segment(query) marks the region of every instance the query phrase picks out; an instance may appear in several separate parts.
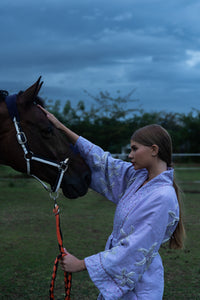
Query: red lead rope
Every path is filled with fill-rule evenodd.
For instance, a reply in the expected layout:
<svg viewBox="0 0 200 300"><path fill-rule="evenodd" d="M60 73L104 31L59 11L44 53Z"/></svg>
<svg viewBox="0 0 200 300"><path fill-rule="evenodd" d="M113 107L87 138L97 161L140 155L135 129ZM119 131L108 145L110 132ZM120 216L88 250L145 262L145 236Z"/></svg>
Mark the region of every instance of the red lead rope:
<svg viewBox="0 0 200 300"><path fill-rule="evenodd" d="M57 237L60 253L56 258L54 264L53 272L52 277L49 293L50 293L50 300L55 300L54 295L54 288L57 271L59 261L62 260L60 259L66 255L67 255L63 247L62 235L60 225L59 208L57 204L56 204L54 209L53 210L54 213L56 218L56 231ZM65 288L65 300L70 300L70 295L72 279L72 274L70 273L64 272Z"/></svg>

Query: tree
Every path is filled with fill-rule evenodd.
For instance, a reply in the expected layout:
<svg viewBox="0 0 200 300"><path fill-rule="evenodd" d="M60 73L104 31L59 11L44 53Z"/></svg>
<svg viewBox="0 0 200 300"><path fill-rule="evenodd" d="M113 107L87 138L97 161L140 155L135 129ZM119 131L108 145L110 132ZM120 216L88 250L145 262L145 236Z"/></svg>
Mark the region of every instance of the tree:
<svg viewBox="0 0 200 300"><path fill-rule="evenodd" d="M98 95L95 96L85 90L85 93L92 99L96 102L95 110L94 108L94 104L91 109L92 109L93 115L95 111L95 113L98 118L105 118L117 120L124 120L128 118L134 112L139 112L142 110L139 108L134 107L136 102L140 101L137 99L132 98L132 96L135 91L134 89L127 94L121 96L121 92L117 90L117 97L112 97L109 92L105 91L105 92L100 91Z"/></svg>
<svg viewBox="0 0 200 300"><path fill-rule="evenodd" d="M199 141L200 127L200 111L195 109L194 109L188 114L180 114L180 122L182 123L181 130L180 134L182 139L181 149L180 150L181 152L200 153L200 145Z"/></svg>
<svg viewBox="0 0 200 300"><path fill-rule="evenodd" d="M187 114L159 112L145 112L135 105L138 100L132 99L133 89L128 95L121 96L119 90L117 93L117 97L113 97L107 92L100 92L96 97L85 91L85 92L94 102L91 106L86 108L85 102L83 100L79 101L75 108L72 107L70 100L67 100L62 108L59 99L52 104L51 101L48 105L48 109L55 114L58 119L67 126L70 126L71 129L100 146L104 149L113 153L117 153L121 151L121 148L129 142L131 136L135 130L149 124L159 124L168 130L172 138L173 146L173 152L192 152L190 153L200 152L199 140L200 124L200 110L194 110Z"/></svg>

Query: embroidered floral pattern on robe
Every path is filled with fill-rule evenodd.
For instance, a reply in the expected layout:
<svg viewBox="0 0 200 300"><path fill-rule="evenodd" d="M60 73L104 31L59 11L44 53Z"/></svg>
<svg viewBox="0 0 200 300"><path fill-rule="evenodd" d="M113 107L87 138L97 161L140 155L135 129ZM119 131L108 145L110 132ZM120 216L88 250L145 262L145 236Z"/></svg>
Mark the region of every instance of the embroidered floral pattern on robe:
<svg viewBox="0 0 200 300"><path fill-rule="evenodd" d="M152 262L153 258L158 254L158 252L154 252L155 246L156 248L157 243L154 243L149 250L147 249L141 248L137 250L141 252L144 254L144 260L143 258L140 262L136 262L135 264L136 266L140 266L146 264L145 270L147 270Z"/></svg>
<svg viewBox="0 0 200 300"><path fill-rule="evenodd" d="M131 287L129 288L132 290L133 290L135 286L135 284L134 280L131 279L135 273L136 272L129 272L129 274L125 268L124 268L121 273L121 275L115 275L116 278L120 279L121 283L120 284L121 286L125 286L126 284Z"/></svg>

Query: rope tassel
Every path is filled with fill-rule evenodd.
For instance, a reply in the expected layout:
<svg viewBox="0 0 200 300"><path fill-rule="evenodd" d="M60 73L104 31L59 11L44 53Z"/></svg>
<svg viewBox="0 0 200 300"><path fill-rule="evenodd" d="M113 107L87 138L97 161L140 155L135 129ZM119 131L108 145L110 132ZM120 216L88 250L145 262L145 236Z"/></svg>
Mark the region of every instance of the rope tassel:
<svg viewBox="0 0 200 300"><path fill-rule="evenodd" d="M61 231L60 225L59 208L57 204L55 204L55 206L53 210L54 213L56 218L56 231L57 237L60 253L56 258L54 264L52 278L49 291L50 295L50 300L55 300L54 294L54 290L55 282L58 266L59 261L63 258L62 257L66 256L67 254L64 249L63 246L62 232ZM72 274L70 273L64 272L65 290L65 300L70 300L70 296L72 279Z"/></svg>

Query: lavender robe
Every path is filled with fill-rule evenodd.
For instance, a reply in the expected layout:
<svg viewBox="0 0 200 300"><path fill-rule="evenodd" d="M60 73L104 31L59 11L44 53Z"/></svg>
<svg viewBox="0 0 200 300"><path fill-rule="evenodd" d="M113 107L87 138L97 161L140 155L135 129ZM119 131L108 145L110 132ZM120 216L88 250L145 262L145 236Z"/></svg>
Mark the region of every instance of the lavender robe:
<svg viewBox="0 0 200 300"><path fill-rule="evenodd" d="M135 171L132 164L113 158L108 152L104 152L101 148L80 137L77 142L76 145L81 155L89 165L92 173L91 188L105 196L109 200L113 201L117 205L114 220L113 231L108 240L104 251L86 258L85 263L91 279L100 291L98 300L102 299L111 300L120 299L133 300L161 300L163 295L164 283L163 267L161 258L158 252L161 245L169 239L176 227L179 219L179 207L175 191L173 187L173 170L169 169L156 177L139 189L142 184L147 178L147 170L143 169Z"/></svg>

